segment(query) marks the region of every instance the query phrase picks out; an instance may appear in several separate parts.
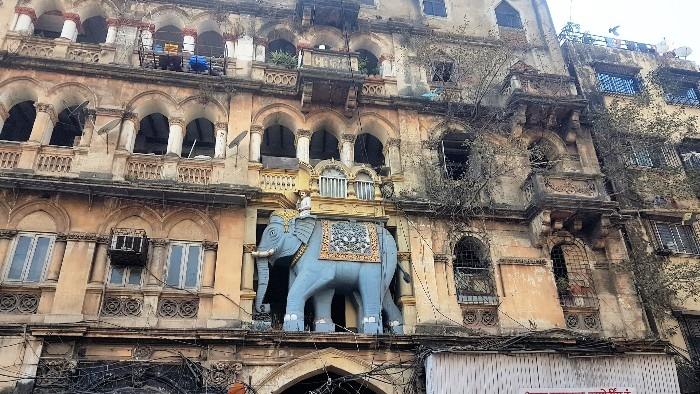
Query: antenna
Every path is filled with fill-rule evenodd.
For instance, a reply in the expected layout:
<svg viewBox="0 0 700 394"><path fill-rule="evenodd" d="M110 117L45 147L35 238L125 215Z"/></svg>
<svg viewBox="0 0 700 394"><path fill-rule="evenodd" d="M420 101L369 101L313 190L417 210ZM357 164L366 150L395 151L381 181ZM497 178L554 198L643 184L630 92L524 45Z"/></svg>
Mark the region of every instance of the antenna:
<svg viewBox="0 0 700 394"><path fill-rule="evenodd" d="M685 59L693 53L693 52L692 48L686 46L682 47L681 47L674 50L672 51L679 57Z"/></svg>
<svg viewBox="0 0 700 394"><path fill-rule="evenodd" d="M121 124L121 118L117 119L114 119L101 127L101 128L96 131L97 134L101 136L105 134L106 142L106 149L108 154L109 142L108 137L108 133L119 125Z"/></svg>
<svg viewBox="0 0 700 394"><path fill-rule="evenodd" d="M191 158L192 153L196 145L197 141L197 139L196 138L193 142L193 143L188 154L188 159Z"/></svg>
<svg viewBox="0 0 700 394"><path fill-rule="evenodd" d="M248 132L248 130L244 130L229 143L228 146L229 149L236 147L236 157L235 166L237 166L238 155L239 151L239 146L242 140L247 136Z"/></svg>

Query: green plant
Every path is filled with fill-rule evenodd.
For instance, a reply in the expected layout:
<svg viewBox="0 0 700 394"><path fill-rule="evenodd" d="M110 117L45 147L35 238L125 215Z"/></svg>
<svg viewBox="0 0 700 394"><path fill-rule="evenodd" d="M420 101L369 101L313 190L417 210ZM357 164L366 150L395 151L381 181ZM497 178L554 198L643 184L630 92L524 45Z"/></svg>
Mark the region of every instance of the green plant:
<svg viewBox="0 0 700 394"><path fill-rule="evenodd" d="M367 58L362 56L360 56L358 60L358 68L360 72L369 75L378 75L380 74L379 69L377 65L374 65L370 66Z"/></svg>
<svg viewBox="0 0 700 394"><path fill-rule="evenodd" d="M277 65L290 69L296 68L298 63L297 56L288 53L280 50L270 53L269 63Z"/></svg>

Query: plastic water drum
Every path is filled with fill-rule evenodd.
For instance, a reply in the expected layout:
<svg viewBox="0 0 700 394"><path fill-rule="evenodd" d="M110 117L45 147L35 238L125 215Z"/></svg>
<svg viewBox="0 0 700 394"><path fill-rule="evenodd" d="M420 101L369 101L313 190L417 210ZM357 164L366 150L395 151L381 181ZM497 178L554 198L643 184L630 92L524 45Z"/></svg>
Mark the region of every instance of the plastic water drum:
<svg viewBox="0 0 700 394"><path fill-rule="evenodd" d="M204 71L208 69L208 64L207 59L203 56L198 56L194 55L190 57L189 61L190 69L196 71L196 72L200 72Z"/></svg>

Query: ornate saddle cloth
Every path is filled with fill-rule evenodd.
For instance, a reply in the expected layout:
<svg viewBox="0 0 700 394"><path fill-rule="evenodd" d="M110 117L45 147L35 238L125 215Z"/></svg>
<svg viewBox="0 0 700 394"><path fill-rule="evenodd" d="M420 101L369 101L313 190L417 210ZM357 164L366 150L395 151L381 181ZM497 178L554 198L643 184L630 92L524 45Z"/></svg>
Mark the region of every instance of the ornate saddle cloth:
<svg viewBox="0 0 700 394"><path fill-rule="evenodd" d="M319 259L324 260L349 261L380 263L380 258L377 230L373 223L364 223L344 221L334 221L322 220L322 241Z"/></svg>

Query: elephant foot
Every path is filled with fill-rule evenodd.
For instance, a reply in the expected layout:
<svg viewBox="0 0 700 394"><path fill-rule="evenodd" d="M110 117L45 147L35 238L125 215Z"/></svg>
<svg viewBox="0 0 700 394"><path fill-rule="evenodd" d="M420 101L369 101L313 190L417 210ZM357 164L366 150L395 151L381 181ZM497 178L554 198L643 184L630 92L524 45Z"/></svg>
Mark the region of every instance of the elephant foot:
<svg viewBox="0 0 700 394"><path fill-rule="evenodd" d="M362 333L367 334L374 335L382 333L382 327L379 320L376 316L367 316L363 318L363 322Z"/></svg>
<svg viewBox="0 0 700 394"><path fill-rule="evenodd" d="M314 322L314 331L317 332L335 332L335 325L330 318L322 318Z"/></svg>
<svg viewBox="0 0 700 394"><path fill-rule="evenodd" d="M291 313L284 316L283 330L289 332L299 332L304 330L304 325L303 314Z"/></svg>
<svg viewBox="0 0 700 394"><path fill-rule="evenodd" d="M396 321L390 321L389 324L393 334L399 335L403 335L404 333L403 329L403 325L400 321L394 320Z"/></svg>

